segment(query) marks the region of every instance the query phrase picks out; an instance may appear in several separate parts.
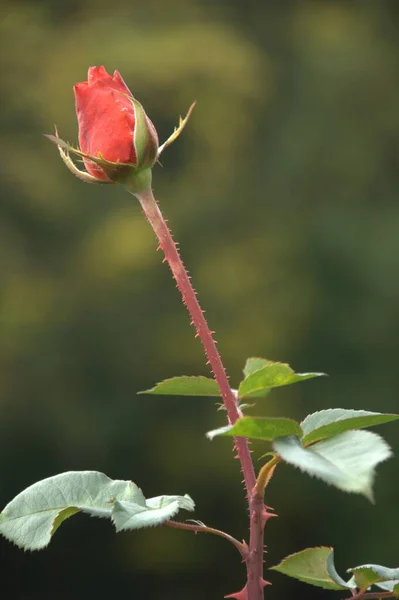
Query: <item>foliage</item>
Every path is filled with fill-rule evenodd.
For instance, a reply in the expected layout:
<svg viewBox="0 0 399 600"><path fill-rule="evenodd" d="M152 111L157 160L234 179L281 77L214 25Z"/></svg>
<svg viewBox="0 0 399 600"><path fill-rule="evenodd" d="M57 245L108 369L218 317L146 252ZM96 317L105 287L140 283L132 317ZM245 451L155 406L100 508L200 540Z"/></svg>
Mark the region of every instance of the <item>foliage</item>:
<svg viewBox="0 0 399 600"><path fill-rule="evenodd" d="M175 516L179 509L194 510L194 504L189 496L164 496L148 499L144 497L139 487L130 481L113 481L100 472L67 472L37 482L16 496L3 510L0 517L0 533L25 550L39 550L48 545L52 536L64 520L80 511L96 517L109 518L113 523L117 531L136 529L158 525Z"/></svg>

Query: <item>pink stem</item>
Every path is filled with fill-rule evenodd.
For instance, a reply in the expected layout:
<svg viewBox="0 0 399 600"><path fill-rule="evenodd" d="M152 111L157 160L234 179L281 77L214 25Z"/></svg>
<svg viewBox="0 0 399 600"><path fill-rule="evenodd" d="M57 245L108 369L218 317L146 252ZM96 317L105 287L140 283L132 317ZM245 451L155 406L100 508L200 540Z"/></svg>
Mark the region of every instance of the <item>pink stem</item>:
<svg viewBox="0 0 399 600"><path fill-rule="evenodd" d="M234 424L242 415L238 407L236 398L230 387L226 373L213 336L208 326L187 272L183 264L175 243L150 188L135 194L139 201L148 220L154 231L175 279L194 326L204 348L211 369L218 384L228 416L229 423ZM247 596L246 600L263 600L264 596L263 591L264 584L262 575L263 567L263 542L260 538L266 520L265 516L272 516L265 512L262 499L252 492L256 482L255 473L247 439L240 437L234 438L238 457L240 461L249 503L251 524L249 554L246 561L248 581L245 590Z"/></svg>
<svg viewBox="0 0 399 600"><path fill-rule="evenodd" d="M136 195L140 202L145 214L155 233L180 291L184 302L190 314L193 324L202 343L211 369L218 384L225 406L230 424L234 424L241 414L238 408L236 398L230 387L226 373L214 340L196 296L196 293L191 283L187 272L183 264L174 241L151 190L149 189ZM243 438L235 438L235 444L243 473L247 492L249 497L256 481L254 469L247 440Z"/></svg>
<svg viewBox="0 0 399 600"><path fill-rule="evenodd" d="M264 598L263 588L270 583L263 579L264 530L267 521L273 514L268 513L264 505L263 498L254 487L249 503L250 515L250 531L249 552L246 561L248 578L247 585L249 598L252 598L249 592L250 588L250 581L255 589L258 597Z"/></svg>

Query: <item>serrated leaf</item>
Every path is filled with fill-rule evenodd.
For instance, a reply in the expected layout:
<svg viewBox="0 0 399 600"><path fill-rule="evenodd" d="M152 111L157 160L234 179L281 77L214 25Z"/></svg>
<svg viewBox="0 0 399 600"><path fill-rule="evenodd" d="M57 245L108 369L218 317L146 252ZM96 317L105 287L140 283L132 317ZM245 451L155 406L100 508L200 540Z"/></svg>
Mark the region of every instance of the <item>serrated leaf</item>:
<svg viewBox="0 0 399 600"><path fill-rule="evenodd" d="M294 437L279 438L273 442L273 447L283 460L320 479L346 492L359 493L373 501L372 486L377 465L392 455L390 447L379 435L366 431L349 431L319 442L307 448L303 447L299 439Z"/></svg>
<svg viewBox="0 0 399 600"><path fill-rule="evenodd" d="M145 517L149 526L162 523L162 517L157 510L158 498L146 499L137 485L130 481L111 480L105 474L93 471L74 472L70 471L40 481L27 488L19 494L5 507L0 516L0 533L9 540L24 549L37 550L47 546L56 530L65 519L80 511L99 517L112 518L117 503L127 503L139 506L142 513L148 513ZM182 497L172 496L171 510L164 512L166 519L176 512L174 502L184 508L190 505L186 496L181 500L175 500ZM168 496L163 497L166 506Z"/></svg>
<svg viewBox="0 0 399 600"><path fill-rule="evenodd" d="M378 413L361 410L343 409L338 408L324 410L310 414L300 423L304 435L302 439L303 445L308 445L316 441L330 437L349 430L360 429L385 423L398 419L399 415L384 413Z"/></svg>
<svg viewBox="0 0 399 600"><path fill-rule="evenodd" d="M366 589L373 585L377 585L383 589L390 591L399 591L399 568L389 568L379 565L371 564L367 564L348 569L348 572L353 573L353 579L359 589Z"/></svg>
<svg viewBox="0 0 399 600"><path fill-rule="evenodd" d="M380 581L379 577L372 569L365 567L356 569L354 571L353 579L359 589L368 589L371 585L376 583Z"/></svg>
<svg viewBox="0 0 399 600"><path fill-rule="evenodd" d="M172 395L191 396L197 396L220 397L221 395L218 385L215 380L202 376L181 376L168 379L158 383L153 388L138 392L138 394Z"/></svg>
<svg viewBox="0 0 399 600"><path fill-rule="evenodd" d="M300 436L302 431L298 423L292 419L284 418L262 418L242 417L232 426L227 426L211 431L206 434L208 438L212 440L215 436L225 436L244 437L268 441L272 441L279 437L290 436Z"/></svg>
<svg viewBox="0 0 399 600"><path fill-rule="evenodd" d="M248 373L245 378L240 384L238 390L238 394L239 398L257 396L268 393L270 388L288 385L316 377L326 375L323 373L295 373L291 367L287 364L283 363L268 361L265 359L248 359L243 373ZM262 364L263 360L264 366L256 368Z"/></svg>
<svg viewBox="0 0 399 600"><path fill-rule="evenodd" d="M67 472L38 482L29 487L16 496L5 508L1 513L3 518L0 523L0 533L19 546L32 550L43 548L49 543L52 534L66 517L70 515L70 509L77 511L84 510L88 512L101 511L97 516L110 516L111 509L110 500L114 497L126 496L130 497L136 486L130 482L122 481L112 481L102 473L92 472Z"/></svg>
<svg viewBox="0 0 399 600"><path fill-rule="evenodd" d="M282 560L280 564L270 568L272 569L306 583L329 590L340 590L347 589L348 585L336 574L335 567L329 569L334 572L338 581L334 580L327 566L329 561L333 566L333 548L327 547L320 547L316 548L308 548L297 553L291 555Z"/></svg>
<svg viewBox="0 0 399 600"><path fill-rule="evenodd" d="M135 529L162 524L162 523L171 518L182 508L186 510L193 511L195 506L193 500L187 495L183 496L161 496L147 500L146 505L142 506L132 502L125 501L115 502L112 518L117 531Z"/></svg>

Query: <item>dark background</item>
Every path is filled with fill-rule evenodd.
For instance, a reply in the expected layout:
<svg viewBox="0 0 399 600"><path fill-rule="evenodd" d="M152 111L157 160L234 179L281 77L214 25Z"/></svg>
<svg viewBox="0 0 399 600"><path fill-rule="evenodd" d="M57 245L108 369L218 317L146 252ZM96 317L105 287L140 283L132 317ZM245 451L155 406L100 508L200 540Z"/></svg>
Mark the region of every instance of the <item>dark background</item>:
<svg viewBox="0 0 399 600"><path fill-rule="evenodd" d="M393 1L270 1L132 0L27 1L3 0L1 10L2 180L0 234L1 281L0 484L1 506L32 482L63 471L91 469L140 484L146 496L189 493L198 504L194 516L241 539L247 535L247 517L238 463L232 459L230 439L205 440L205 432L226 422L212 400L142 396L135 395L163 378L184 374L208 374L200 346L138 203L117 186L89 186L69 174L52 145L43 136L56 122L62 137L74 143L78 139L71 86L85 79L90 64L119 70L154 122L163 142L194 98L199 103L182 138L168 150L154 173L154 189L181 249L234 386L239 382L246 356L261 356L290 363L297 371L326 371L331 377L276 390L251 413L302 418L311 411L332 407L398 412L399 304L399 109L399 3ZM63 525L46 551L26 554L2 539L0 544L2 597L23 600L74 600L126 598L172 600L219 599L243 586L245 574L236 550L221 539L162 528L115 535L110 523L78 515ZM375 507L359 496L348 495L283 465L267 491L267 501L281 515L266 527L266 567L309 545L334 545L338 571L367 562L397 566L399 518L398 458L378 467ZM266 600L342 598L346 595L301 585L279 574L265 572L274 585L266 589ZM399 454L398 425L390 424L378 429ZM269 447L256 445L256 460Z"/></svg>

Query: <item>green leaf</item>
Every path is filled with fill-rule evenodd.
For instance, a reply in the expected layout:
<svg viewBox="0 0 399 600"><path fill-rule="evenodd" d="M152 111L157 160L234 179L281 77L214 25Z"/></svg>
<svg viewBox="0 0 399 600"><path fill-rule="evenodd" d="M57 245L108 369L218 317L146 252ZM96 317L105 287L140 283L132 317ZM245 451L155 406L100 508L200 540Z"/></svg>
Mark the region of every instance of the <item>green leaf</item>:
<svg viewBox="0 0 399 600"><path fill-rule="evenodd" d="M300 423L304 435L302 439L303 445L308 445L316 441L330 437L349 430L360 429L389 422L398 419L399 415L383 413L378 413L361 410L350 410L337 408L324 410L309 415Z"/></svg>
<svg viewBox="0 0 399 600"><path fill-rule="evenodd" d="M392 455L390 447L379 435L366 431L348 431L317 443L305 449L298 438L294 437L279 438L273 442L273 449L280 455L282 459L308 473L315 476L344 491L354 493L360 493L373 502L372 486L377 465Z"/></svg>
<svg viewBox="0 0 399 600"><path fill-rule="evenodd" d="M353 573L353 580L359 589L366 589L373 585L377 585L379 587L388 591L395 591L399 592L399 568L392 569L379 565L367 564L348 569L348 572Z"/></svg>
<svg viewBox="0 0 399 600"><path fill-rule="evenodd" d="M202 376L182 376L168 379L156 384L153 388L138 392L140 394L170 395L193 396L221 397L219 388L215 380Z"/></svg>
<svg viewBox="0 0 399 600"><path fill-rule="evenodd" d="M58 514L54 520L53 523L51 533L51 537L55 533L61 524L67 519L80 511L79 509L74 507L70 507L65 509L58 513Z"/></svg>
<svg viewBox="0 0 399 600"><path fill-rule="evenodd" d="M262 358L258 358L254 357L255 358L248 358L243 370L245 378L246 377L252 374L268 365L270 361ZM263 397L267 396L270 392L271 388L266 389L262 389L247 395L247 397L255 398L258 397Z"/></svg>
<svg viewBox="0 0 399 600"><path fill-rule="evenodd" d="M288 364L269 361L265 359L248 359L244 371L246 375L245 379L239 384L238 394L239 398L258 396L267 394L271 388L291 384L312 378L325 375L324 373L295 373Z"/></svg>
<svg viewBox="0 0 399 600"><path fill-rule="evenodd" d="M115 501L112 519L118 532L124 530L136 529L151 526L158 525L171 518L182 508L190 511L194 511L194 501L187 495L183 496L160 496L147 500L145 507L136 503L127 501Z"/></svg>
<svg viewBox="0 0 399 600"><path fill-rule="evenodd" d="M399 568L393 569L373 564L357 566L347 571L353 573L353 577L347 582L340 577L335 568L334 561L334 553L332 548L324 547L310 548L286 557L279 565L270 568L304 582L327 589L336 590L349 589L368 589L371 585L375 585L387 591L394 592L399 592Z"/></svg>
<svg viewBox="0 0 399 600"><path fill-rule="evenodd" d="M288 556L282 560L280 564L270 568L274 570L309 584L326 589L333 590L343 590L349 586L337 574L333 565L333 548L325 547L319 547L315 548L309 548ZM332 578L330 570L335 575ZM329 562L330 568L327 567Z"/></svg>
<svg viewBox="0 0 399 600"><path fill-rule="evenodd" d="M262 358L254 357L252 357L247 359L246 363L243 370L244 374L245 377L269 365L270 361L266 359Z"/></svg>
<svg viewBox="0 0 399 600"><path fill-rule="evenodd" d="M272 441L279 437L290 436L300 436L302 431L298 423L292 419L284 418L262 418L242 417L232 426L221 427L206 434L210 440L219 435L225 436L244 437Z"/></svg>
<svg viewBox="0 0 399 600"><path fill-rule="evenodd" d="M395 580L393 581L389 581L382 583L376 583L375 585L380 588L386 591L393 592L397 595L395 597L399 597L399 580Z"/></svg>
<svg viewBox="0 0 399 600"><path fill-rule="evenodd" d="M192 511L195 505L189 496L162 496L146 500L138 486L130 481L112 480L102 473L92 471L74 472L70 471L42 480L27 488L18 495L5 507L0 516L0 534L20 547L31 550L41 549L48 545L52 536L65 519L80 511L99 517L111 518L118 530L126 528L132 529L147 526L158 525L170 518L181 508ZM121 506L129 515L129 521L125 526L121 525L122 513ZM141 514L134 519L133 511Z"/></svg>

